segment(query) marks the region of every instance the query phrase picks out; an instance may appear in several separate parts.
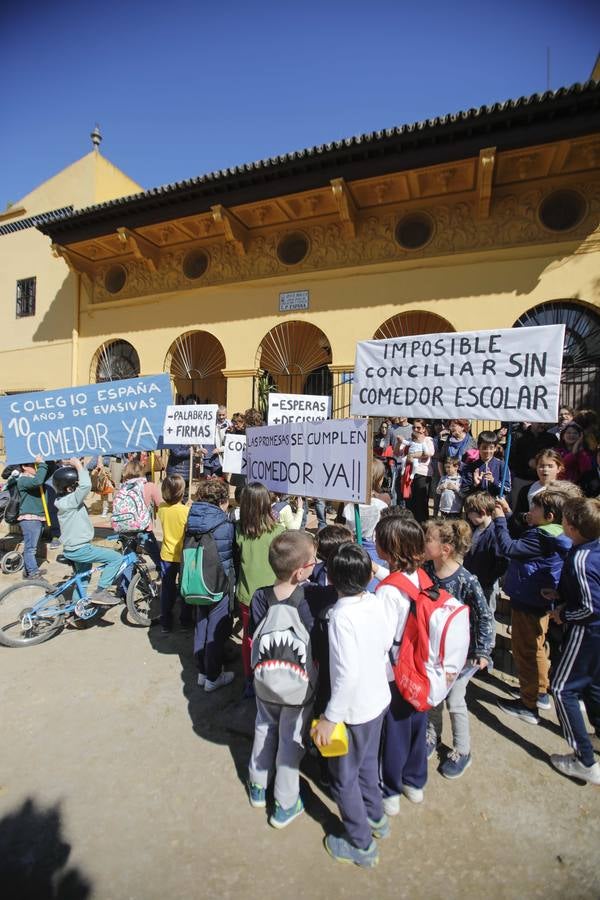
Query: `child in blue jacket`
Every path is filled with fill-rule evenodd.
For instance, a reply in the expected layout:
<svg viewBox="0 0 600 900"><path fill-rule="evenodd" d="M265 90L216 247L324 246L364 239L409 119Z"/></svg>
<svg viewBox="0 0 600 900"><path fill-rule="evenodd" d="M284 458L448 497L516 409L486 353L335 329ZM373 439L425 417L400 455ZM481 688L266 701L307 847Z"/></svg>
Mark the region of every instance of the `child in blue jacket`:
<svg viewBox="0 0 600 900"><path fill-rule="evenodd" d="M194 648L199 668L198 685L209 693L230 683L234 677L233 672L223 670L224 645L231 633L231 618L230 605L233 599L227 592L218 603L196 606L196 620L194 636ZM227 484L219 479L208 479L200 482L195 499L190 509L185 531L185 535L211 533L216 544L220 559L226 576L233 576L233 548L235 527L227 513L229 502L229 489ZM233 589L233 578L230 583Z"/></svg>
<svg viewBox="0 0 600 900"><path fill-rule="evenodd" d="M539 724L538 709L549 709L551 705L548 694L549 682L549 661L546 649L546 638L552 601L547 598L547 591L555 591L558 585L566 556L571 546L571 539L563 532L562 521L563 504L568 498L567 491L555 488L542 491L532 499L528 527L519 539L511 540L505 516L508 506L505 500L497 499L494 515L494 522L499 552L508 559L509 563L504 582L504 589L511 601L512 649L519 679L520 698L515 701L499 701L498 706L505 712L520 718L530 724Z"/></svg>
<svg viewBox="0 0 600 900"><path fill-rule="evenodd" d="M594 758L593 740L598 743L600 736L600 500L589 498L569 498L563 506L564 533L571 539L573 545L567 556L558 589L561 604L550 614L555 622L566 625L561 658L552 679L552 689L558 715L564 736L575 752L565 755L550 755L552 765L565 775L600 786L600 764ZM584 704L587 715L596 735L588 735L580 707L580 700Z"/></svg>

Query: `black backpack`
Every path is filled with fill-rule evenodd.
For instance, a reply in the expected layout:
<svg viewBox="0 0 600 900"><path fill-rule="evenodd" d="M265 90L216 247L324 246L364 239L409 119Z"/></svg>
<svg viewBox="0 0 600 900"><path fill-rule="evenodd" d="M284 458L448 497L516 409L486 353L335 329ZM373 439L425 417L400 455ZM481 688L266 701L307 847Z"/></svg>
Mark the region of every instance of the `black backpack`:
<svg viewBox="0 0 600 900"><path fill-rule="evenodd" d="M20 501L16 480L7 489L9 494L9 498L4 510L4 519L6 523L12 525L17 523L20 509Z"/></svg>

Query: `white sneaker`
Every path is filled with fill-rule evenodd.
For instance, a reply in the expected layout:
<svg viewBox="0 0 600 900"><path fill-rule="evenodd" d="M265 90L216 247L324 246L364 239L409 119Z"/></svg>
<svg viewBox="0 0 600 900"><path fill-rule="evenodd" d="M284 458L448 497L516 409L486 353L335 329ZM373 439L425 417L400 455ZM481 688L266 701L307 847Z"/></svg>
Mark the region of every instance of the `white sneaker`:
<svg viewBox="0 0 600 900"><path fill-rule="evenodd" d="M415 804L422 803L424 798L424 793L423 789L419 789L411 785L403 784L402 787L402 792L407 798L411 802Z"/></svg>
<svg viewBox="0 0 600 900"><path fill-rule="evenodd" d="M215 681L211 681L205 677L204 690L207 692L211 692L219 689L231 683L235 677L233 672L227 671L222 671Z"/></svg>
<svg viewBox="0 0 600 900"><path fill-rule="evenodd" d="M387 816L397 816L400 811L400 795L394 795L387 797L383 797L383 807L384 811Z"/></svg>
<svg viewBox="0 0 600 900"><path fill-rule="evenodd" d="M207 679L206 680L206 675L202 673L198 673L197 683L199 687L204 687Z"/></svg>
<svg viewBox="0 0 600 900"><path fill-rule="evenodd" d="M585 766L577 756L574 754L560 755L554 754L550 756L550 760L553 766L559 771L567 776L588 782L595 785L600 785L600 763L596 762L591 766Z"/></svg>

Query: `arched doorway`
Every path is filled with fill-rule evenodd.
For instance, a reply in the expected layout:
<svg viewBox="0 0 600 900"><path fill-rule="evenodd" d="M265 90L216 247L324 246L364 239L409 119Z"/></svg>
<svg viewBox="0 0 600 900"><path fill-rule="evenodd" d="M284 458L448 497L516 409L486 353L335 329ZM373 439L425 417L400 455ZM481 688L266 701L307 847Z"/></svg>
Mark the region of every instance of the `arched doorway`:
<svg viewBox="0 0 600 900"><path fill-rule="evenodd" d="M226 404L226 380L222 373L226 364L225 353L221 344L212 334L204 331L190 331L179 336L170 347L165 360L164 370L170 374L174 383L176 396L175 403L183 403L191 395L200 403Z"/></svg>
<svg viewBox="0 0 600 900"><path fill-rule="evenodd" d="M328 367L332 360L330 343L326 335L317 326L304 322L292 321L279 324L269 331L260 344L257 355L257 367L263 372L263 377L279 391L285 393L331 394L332 384L331 373Z"/></svg>
<svg viewBox="0 0 600 900"><path fill-rule="evenodd" d="M140 373L140 363L138 353L131 343L122 339L106 341L96 352L92 360L90 371L90 383L99 383L138 377Z"/></svg>
<svg viewBox="0 0 600 900"><path fill-rule="evenodd" d="M600 409L600 314L590 307L571 301L554 301L540 304L528 310L515 322L513 327L525 327L554 324L565 324L565 332L560 403L576 408Z"/></svg>
<svg viewBox="0 0 600 900"><path fill-rule="evenodd" d="M376 331L373 336L375 340L423 334L429 334L449 332L454 332L455 328L445 319L438 315L433 313L418 311L410 311L397 314L384 322Z"/></svg>

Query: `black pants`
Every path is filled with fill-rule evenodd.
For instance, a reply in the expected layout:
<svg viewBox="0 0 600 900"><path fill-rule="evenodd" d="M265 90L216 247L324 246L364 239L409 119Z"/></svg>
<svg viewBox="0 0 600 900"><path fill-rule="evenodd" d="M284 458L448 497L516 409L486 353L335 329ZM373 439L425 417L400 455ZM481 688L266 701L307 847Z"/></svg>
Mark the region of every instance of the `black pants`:
<svg viewBox="0 0 600 900"><path fill-rule="evenodd" d="M407 507L412 511L415 518L421 524L425 522L428 517L428 510L429 490L430 476L416 474L412 483L411 495L407 503Z"/></svg>

